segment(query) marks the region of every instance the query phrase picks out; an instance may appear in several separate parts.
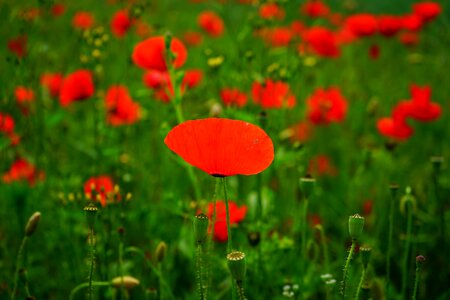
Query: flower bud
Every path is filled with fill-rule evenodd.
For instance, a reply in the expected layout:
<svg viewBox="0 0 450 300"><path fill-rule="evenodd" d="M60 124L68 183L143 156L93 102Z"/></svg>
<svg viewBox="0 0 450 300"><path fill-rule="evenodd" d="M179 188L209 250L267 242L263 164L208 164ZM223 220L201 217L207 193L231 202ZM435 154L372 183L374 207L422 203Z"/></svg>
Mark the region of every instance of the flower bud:
<svg viewBox="0 0 450 300"><path fill-rule="evenodd" d="M193 222L194 226L194 233L195 239L197 244L202 244L206 241L208 230L209 220L207 216L205 214L201 213L201 214L196 215Z"/></svg>
<svg viewBox="0 0 450 300"><path fill-rule="evenodd" d="M423 265L426 260L425 256L421 255L417 255L419 256L416 256L416 267L419 268Z"/></svg>
<svg viewBox="0 0 450 300"><path fill-rule="evenodd" d="M364 269L365 267L366 269L370 260L371 254L371 250L373 250L369 247L361 247L359 250L361 254L361 258Z"/></svg>
<svg viewBox="0 0 450 300"><path fill-rule="evenodd" d="M30 237L35 231L36 230L40 220L41 214L40 212L35 212L29 219L26 225L25 230L25 235L28 237Z"/></svg>
<svg viewBox="0 0 450 300"><path fill-rule="evenodd" d="M353 240L354 239L358 239L361 234L363 229L365 218L359 215L360 214L356 214L354 215L349 217L348 225L349 229L349 233Z"/></svg>
<svg viewBox="0 0 450 300"><path fill-rule="evenodd" d="M247 236L249 242L252 247L253 247L257 246L260 242L261 238L261 234L258 232L249 232Z"/></svg>
<svg viewBox="0 0 450 300"><path fill-rule="evenodd" d="M121 288L122 286L126 289L131 289L135 287L140 284L140 281L137 279L133 277L129 276L125 276L121 277L116 277L112 279L111 283L113 287L117 288Z"/></svg>
<svg viewBox="0 0 450 300"><path fill-rule="evenodd" d="M91 201L91 203L86 206L85 206L83 210L86 212L86 216L87 222L90 228L93 228L98 210L97 206L95 206Z"/></svg>
<svg viewBox="0 0 450 300"><path fill-rule="evenodd" d="M238 251L233 251L227 255L227 259L228 267L233 278L237 281L242 281L245 277L246 270L245 253Z"/></svg>
<svg viewBox="0 0 450 300"><path fill-rule="evenodd" d="M300 186L301 190L306 198L308 198L312 195L314 188L316 180L310 176L308 174L307 176L300 178Z"/></svg>
<svg viewBox="0 0 450 300"><path fill-rule="evenodd" d="M164 259L166 255L167 249L167 245L165 242L161 241L156 248L155 252L155 256L158 263L161 263Z"/></svg>

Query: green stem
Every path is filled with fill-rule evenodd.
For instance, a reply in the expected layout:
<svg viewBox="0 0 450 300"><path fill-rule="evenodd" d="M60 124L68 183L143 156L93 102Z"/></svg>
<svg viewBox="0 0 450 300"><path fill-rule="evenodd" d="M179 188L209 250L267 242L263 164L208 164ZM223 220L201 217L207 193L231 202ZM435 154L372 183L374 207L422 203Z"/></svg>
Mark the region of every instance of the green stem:
<svg viewBox="0 0 450 300"><path fill-rule="evenodd" d="M408 282L409 268L409 260L411 244L412 226L413 213L413 209L410 202L406 202L407 215L408 213L407 220L407 228L405 245L405 249L403 257L403 262L402 285L402 293L401 293L403 298L406 299L407 294L406 296Z"/></svg>
<svg viewBox="0 0 450 300"><path fill-rule="evenodd" d="M394 206L395 198L392 194L391 199L389 206L389 222L387 247L386 268L386 294L388 299L390 295L390 281L391 259L391 255L392 243L393 233L394 211Z"/></svg>
<svg viewBox="0 0 450 300"><path fill-rule="evenodd" d="M121 277L120 296L120 300L123 300L125 288L124 290L124 281L123 262L123 249L124 245L123 242L122 237L120 237L118 255L119 274L120 278Z"/></svg>
<svg viewBox="0 0 450 300"><path fill-rule="evenodd" d="M212 277L210 271L210 256L212 252L213 248L213 240L215 224L217 215L216 212L216 200L220 187L219 177L215 181L215 186L214 193L212 197L213 201L213 211L211 227L211 233L208 238L207 245L207 250L206 257L207 261L205 269L205 277L206 286L204 289L204 294L206 300L208 297L208 292L210 285L211 287Z"/></svg>
<svg viewBox="0 0 450 300"><path fill-rule="evenodd" d="M347 282L348 273L351 261L355 250L356 244L356 239L352 239L352 244L348 254L344 268L343 275L342 287L341 294L341 299L345 299L346 286Z"/></svg>
<svg viewBox="0 0 450 300"><path fill-rule="evenodd" d="M200 243L197 244L196 259L197 279L197 290L199 297L200 300L206 299L204 298L203 285L203 281L202 255L202 244Z"/></svg>
<svg viewBox="0 0 450 300"><path fill-rule="evenodd" d="M239 300L246 300L245 294L243 286L242 281L236 281L237 291L238 296Z"/></svg>
<svg viewBox="0 0 450 300"><path fill-rule="evenodd" d="M417 296L418 286L420 278L420 268L417 264L415 274L415 276L414 288L412 298L414 300L418 299L417 298Z"/></svg>
<svg viewBox="0 0 450 300"><path fill-rule="evenodd" d="M305 261L306 259L306 238L307 224L307 220L308 202L309 202L307 198L305 198L304 201L303 209L302 214L302 225L301 240L302 238L301 245L301 254L303 257L302 261ZM302 270L303 272L306 270Z"/></svg>
<svg viewBox="0 0 450 300"><path fill-rule="evenodd" d="M111 286L111 283L109 282L96 282L88 281L90 282L83 283L77 286L71 291L70 295L69 300L73 300L75 299L75 295L81 290L85 288L89 288L90 290L92 287L93 286Z"/></svg>
<svg viewBox="0 0 450 300"><path fill-rule="evenodd" d="M323 227L321 225L317 227L320 233L320 236L323 249L324 265L325 272L323 273L328 273L330 272L329 261L328 248L324 231Z"/></svg>
<svg viewBox="0 0 450 300"><path fill-rule="evenodd" d="M227 228L228 238L227 249L227 253L231 253L232 249L232 238L231 231L230 216L227 191L226 181L226 177L222 177L222 181L223 185L224 195L226 207L226 218Z"/></svg>
<svg viewBox="0 0 450 300"><path fill-rule="evenodd" d="M362 274L358 285L357 291L355 296L355 300L358 300L360 298L361 290L364 280L365 280L366 268L363 268Z"/></svg>
<svg viewBox="0 0 450 300"><path fill-rule="evenodd" d="M17 257L16 264L16 268L14 276L14 285L11 297L12 300L14 300L17 292L18 281L19 277L19 271L21 267L21 263L23 258L23 254L26 243L28 239L27 235L26 237L25 235L21 243Z"/></svg>
<svg viewBox="0 0 450 300"><path fill-rule="evenodd" d="M158 284L158 299L162 300L163 298L164 300L163 293L163 280L162 269L162 265L159 261L157 264L157 269L160 275L159 277Z"/></svg>
<svg viewBox="0 0 450 300"><path fill-rule="evenodd" d="M91 258L90 264L89 279L89 300L93 300L93 287L92 283L94 267L95 254L94 237L94 231L93 227L91 227L90 238Z"/></svg>

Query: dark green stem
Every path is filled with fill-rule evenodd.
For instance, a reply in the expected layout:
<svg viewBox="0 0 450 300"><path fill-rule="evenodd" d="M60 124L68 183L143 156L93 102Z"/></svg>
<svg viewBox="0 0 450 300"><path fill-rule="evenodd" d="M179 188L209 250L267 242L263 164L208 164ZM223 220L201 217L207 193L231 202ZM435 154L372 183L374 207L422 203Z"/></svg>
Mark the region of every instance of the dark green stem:
<svg viewBox="0 0 450 300"><path fill-rule="evenodd" d="M231 231L230 216L227 191L226 181L226 177L222 177L222 181L223 185L224 195L226 207L226 218L227 228L228 238L227 249L227 253L231 253L232 249L232 238Z"/></svg>
<svg viewBox="0 0 450 300"><path fill-rule="evenodd" d="M420 269L419 265L416 265L415 277L414 288L412 298L414 300L418 299L417 298L417 296L418 286L420 278Z"/></svg>
<svg viewBox="0 0 450 300"><path fill-rule="evenodd" d="M203 261L202 257L203 253L202 247L203 248L201 243L197 243L196 260L197 286L197 290L199 297L200 300L201 300L205 299L204 295L203 276Z"/></svg>
<svg viewBox="0 0 450 300"><path fill-rule="evenodd" d="M411 241L412 230L413 208L411 202L407 202L405 206L406 206L407 214L408 214L407 219L407 228L405 246L405 250L403 256L403 261L402 284L402 296L405 300L407 295L406 295L408 283L410 261L409 259L410 255Z"/></svg>
<svg viewBox="0 0 450 300"><path fill-rule="evenodd" d="M363 270L361 276L356 293L355 298L355 300L358 300L360 298L361 290L363 284L365 279L366 269L367 268L363 268Z"/></svg>
<svg viewBox="0 0 450 300"><path fill-rule="evenodd" d="M123 299L125 291L124 286L124 280L123 261L123 249L124 245L123 242L122 237L120 237L118 253L118 258L119 272L119 276L121 277L120 296L120 300L124 300Z"/></svg>
<svg viewBox="0 0 450 300"><path fill-rule="evenodd" d="M90 245L91 251L90 264L89 279L88 277L89 283L89 300L93 300L93 287L92 283L94 267L95 254L94 235L94 231L93 227L91 227L90 236Z"/></svg>
<svg viewBox="0 0 450 300"><path fill-rule="evenodd" d="M87 288L91 289L93 285L94 286L111 286L111 283L109 282L96 282L88 281L90 282L83 283L77 286L71 291L70 295L69 300L74 300L75 298L76 293L85 288Z"/></svg>
<svg viewBox="0 0 450 300"><path fill-rule="evenodd" d="M236 281L237 293L239 300L246 300L245 294L242 281Z"/></svg>
<svg viewBox="0 0 450 300"><path fill-rule="evenodd" d="M390 293L390 281L391 259L391 253L392 243L393 233L394 211L394 206L395 198L392 194L391 199L391 200L389 204L389 222L387 247L386 268L386 294L389 299Z"/></svg>
<svg viewBox="0 0 450 300"><path fill-rule="evenodd" d="M323 273L328 273L330 272L329 261L328 248L324 231L323 227L321 225L317 227L320 233L320 236L323 249L324 265L325 272Z"/></svg>
<svg viewBox="0 0 450 300"><path fill-rule="evenodd" d="M352 239L352 244L347 257L344 267L342 284L341 297L342 295L341 299L345 299L346 286L347 282L348 273L351 261L355 250L356 244L356 240L354 239Z"/></svg>
<svg viewBox="0 0 450 300"><path fill-rule="evenodd" d="M21 243L17 257L16 264L16 268L14 276L14 284L12 293L11 298L13 300L15 299L15 296L17 292L18 281L19 277L19 270L20 270L23 257L23 254L28 237L26 236L25 235Z"/></svg>

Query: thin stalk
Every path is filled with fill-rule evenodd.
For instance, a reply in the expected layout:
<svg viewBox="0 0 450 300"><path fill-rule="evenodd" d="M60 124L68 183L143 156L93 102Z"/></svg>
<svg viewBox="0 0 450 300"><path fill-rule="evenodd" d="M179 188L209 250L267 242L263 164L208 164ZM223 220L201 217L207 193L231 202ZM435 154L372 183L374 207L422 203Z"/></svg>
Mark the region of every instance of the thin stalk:
<svg viewBox="0 0 450 300"><path fill-rule="evenodd" d="M120 296L120 300L123 300L125 290L124 287L124 280L123 261L123 249L124 245L123 242L122 237L120 237L118 255L119 274L120 278L121 277Z"/></svg>
<svg viewBox="0 0 450 300"><path fill-rule="evenodd" d="M304 201L303 209L302 214L302 225L301 240L302 238L301 245L301 254L303 257L303 262L305 261L306 251L306 241L307 221L308 201L309 203L308 198L305 198ZM304 271L306 270L301 270Z"/></svg>
<svg viewBox="0 0 450 300"><path fill-rule="evenodd" d="M317 227L320 233L321 243L322 243L324 260L324 265L325 273L330 273L329 260L328 248L325 235L324 230L322 226L319 226Z"/></svg>
<svg viewBox="0 0 450 300"><path fill-rule="evenodd" d="M363 268L363 270L361 276L356 293L355 298L355 300L358 300L360 298L361 290L363 284L365 279L366 272L366 268Z"/></svg>
<svg viewBox="0 0 450 300"><path fill-rule="evenodd" d="M89 285L89 300L93 300L93 284L92 286L93 280L92 282L93 277L94 265L95 255L94 236L94 231L93 227L91 227L90 236L90 245L91 255L90 262L89 279L88 277L89 283L88 281Z"/></svg>
<svg viewBox="0 0 450 300"><path fill-rule="evenodd" d="M16 268L14 276L14 284L12 293L11 298L13 300L15 299L15 296L17 292L18 281L19 277L19 271L21 267L21 263L23 258L24 249L27 241L28 240L28 236L24 236L24 237L21 243L17 257L16 264Z"/></svg>
<svg viewBox="0 0 450 300"><path fill-rule="evenodd" d="M162 300L163 299L163 292L162 294L163 288L163 280L162 269L162 265L159 261L157 264L157 268L160 275L158 279L159 279L158 282L158 299Z"/></svg>
<svg viewBox="0 0 450 300"><path fill-rule="evenodd" d="M197 243L196 255L197 283L197 292L198 290L199 299L201 300L205 299L203 288L203 277L202 258L203 252L201 243Z"/></svg>
<svg viewBox="0 0 450 300"><path fill-rule="evenodd" d="M420 278L420 268L419 264L416 264L415 278L414 287L412 298L414 300L418 299L417 298L418 286Z"/></svg>
<svg viewBox="0 0 450 300"><path fill-rule="evenodd" d="M237 290L238 298L240 300L246 300L245 294L242 281L236 281Z"/></svg>
<svg viewBox="0 0 450 300"><path fill-rule="evenodd" d="M231 231L230 216L227 191L226 181L226 177L222 177L222 181L223 185L224 195L226 207L226 218L227 228L228 238L227 249L227 253L231 253L232 249L232 238Z"/></svg>
<svg viewBox="0 0 450 300"><path fill-rule="evenodd" d="M73 300L75 299L75 295L81 290L85 288L89 288L89 289L93 286L111 286L111 283L109 282L85 282L87 283L83 283L77 286L71 291L70 295L69 300Z"/></svg>
<svg viewBox="0 0 450 300"><path fill-rule="evenodd" d="M393 233L394 211L394 206L395 198L392 194L391 199L389 206L389 223L387 247L386 268L386 294L389 299L390 293L390 281L391 259L391 255L392 243Z"/></svg>
<svg viewBox="0 0 450 300"><path fill-rule="evenodd" d="M405 246L405 250L403 256L403 261L402 284L402 293L401 293L403 298L406 299L406 294L408 282L409 266L409 260L411 245L412 225L413 213L413 209L410 202L407 202L406 204L407 214L408 212L407 221L407 228Z"/></svg>
<svg viewBox="0 0 450 300"><path fill-rule="evenodd" d="M344 266L343 275L342 287L341 294L341 299L345 299L346 286L348 274L349 269L352 257L354 253L356 246L356 240L354 239L352 239L352 244L347 257L346 262Z"/></svg>

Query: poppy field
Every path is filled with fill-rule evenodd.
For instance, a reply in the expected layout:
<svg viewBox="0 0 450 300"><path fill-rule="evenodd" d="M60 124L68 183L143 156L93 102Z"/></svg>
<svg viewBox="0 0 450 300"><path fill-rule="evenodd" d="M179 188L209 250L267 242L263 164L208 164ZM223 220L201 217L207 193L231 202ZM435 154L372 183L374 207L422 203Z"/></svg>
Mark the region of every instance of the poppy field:
<svg viewBox="0 0 450 300"><path fill-rule="evenodd" d="M101 0L97 1L1 0L0 127L0 299L92 300L253 299L450 299L450 224L450 173L447 168L450 154L450 5L447 1L373 0Z"/></svg>

